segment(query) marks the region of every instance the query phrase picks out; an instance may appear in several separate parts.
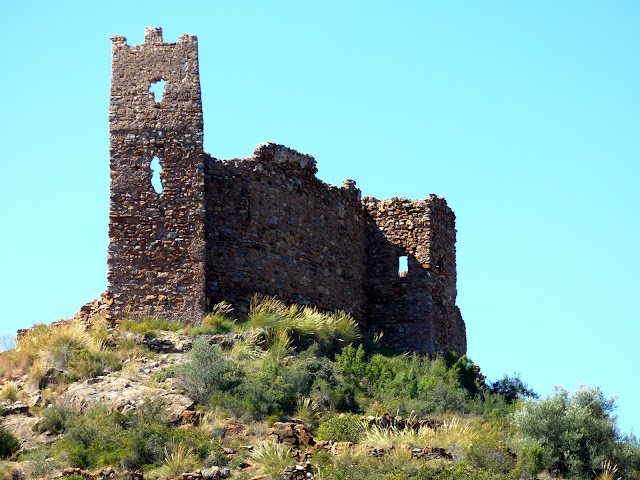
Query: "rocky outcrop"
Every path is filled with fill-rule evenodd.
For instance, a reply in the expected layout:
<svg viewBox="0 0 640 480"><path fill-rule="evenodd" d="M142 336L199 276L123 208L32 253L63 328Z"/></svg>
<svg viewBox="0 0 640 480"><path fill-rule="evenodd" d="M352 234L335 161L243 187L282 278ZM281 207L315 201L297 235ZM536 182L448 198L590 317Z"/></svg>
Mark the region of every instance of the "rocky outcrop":
<svg viewBox="0 0 640 480"><path fill-rule="evenodd" d="M70 405L82 412L86 411L94 405L102 404L107 406L111 409L125 412L135 408L152 399L163 402L165 412L171 420L178 421L181 413L192 408L194 404L193 400L178 392L146 386L141 384L132 382L123 377L107 376L88 380L81 383L72 385L61 397L61 401Z"/></svg>
<svg viewBox="0 0 640 480"><path fill-rule="evenodd" d="M287 444L293 446L308 445L313 446L315 442L312 437L310 429L304 423L296 421L289 422L276 422L267 432L267 440L277 443Z"/></svg>

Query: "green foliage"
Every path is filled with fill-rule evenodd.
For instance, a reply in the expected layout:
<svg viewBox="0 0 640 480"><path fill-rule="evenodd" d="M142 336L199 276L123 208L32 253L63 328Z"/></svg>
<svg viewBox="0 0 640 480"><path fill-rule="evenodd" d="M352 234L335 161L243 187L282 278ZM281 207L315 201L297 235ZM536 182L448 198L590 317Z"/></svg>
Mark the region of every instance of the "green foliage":
<svg viewBox="0 0 640 480"><path fill-rule="evenodd" d="M142 319L126 319L119 325L123 330L135 333L145 334L153 337L157 337L160 331L184 332L190 328L190 325L176 321L172 321L165 319L154 317L149 317Z"/></svg>
<svg viewBox="0 0 640 480"><path fill-rule="evenodd" d="M270 349L272 339L276 339L279 332L286 332L290 337L297 348L302 349L306 348L315 342L325 354L331 354L360 338L359 327L351 316L344 312L340 311L329 313L323 313L314 308L295 305L288 307L274 297L268 297L256 296L252 301L248 318L247 327L253 329L259 329L265 332L265 346Z"/></svg>
<svg viewBox="0 0 640 480"><path fill-rule="evenodd" d="M233 309L229 303L225 302L222 302L215 305L210 313L203 319L201 324L190 330L189 334L196 336L202 334L220 334L229 332L235 329L237 323L230 316Z"/></svg>
<svg viewBox="0 0 640 480"><path fill-rule="evenodd" d="M171 442L188 445L196 458L203 459L208 455L211 442L203 432L194 428L176 429L172 426L161 412L162 404L157 402L147 402L138 409L127 413L111 412L101 406L92 407L86 414L67 417L64 426L64 437L54 448L59 455L66 456L70 465L75 467L94 468L109 465L119 465L131 471L147 466L159 466L166 460L166 449L170 448Z"/></svg>
<svg viewBox="0 0 640 480"><path fill-rule="evenodd" d="M461 387L458 381L459 374L457 368L448 368L446 363L441 357L433 360L418 355L408 356L387 356L380 354L375 354L368 358L362 344L356 348L351 344L343 349L342 353L336 356L336 365L346 382L364 395L382 403L386 409L404 415L414 414L421 415L449 412L463 412L468 408L466 403L468 392Z"/></svg>
<svg viewBox="0 0 640 480"><path fill-rule="evenodd" d="M475 364L465 355L458 357L454 352L448 352L443 356L447 368L448 368L457 372L459 385L468 391L467 392L471 395L475 395L481 392L477 383L477 372Z"/></svg>
<svg viewBox="0 0 640 480"><path fill-rule="evenodd" d="M615 405L615 399L605 397L599 387L582 386L576 391L572 393L558 386L552 397L539 400L524 401L512 418L518 433L526 442L539 445L542 449L542 465L549 471L553 470L573 478L594 478L594 472L600 469L603 461L609 460L619 465L622 473L632 459L626 457L616 425L616 418L612 416Z"/></svg>
<svg viewBox="0 0 640 480"><path fill-rule="evenodd" d="M99 350L92 351L87 349L79 349L73 351L70 359L67 364L68 374L69 381L74 381L83 380L96 377L103 374L108 369L112 371L121 369L120 361L119 363L113 353L107 351Z"/></svg>
<svg viewBox="0 0 640 480"><path fill-rule="evenodd" d="M228 389L233 385L234 381L233 375L234 365L226 359L218 345L212 345L203 337L199 337L194 341L192 349L188 355L188 362L176 368L175 374L189 397L198 402L205 403L214 391Z"/></svg>
<svg viewBox="0 0 640 480"><path fill-rule="evenodd" d="M61 478L64 480L84 480L84 478L82 475L76 474L71 474L63 477Z"/></svg>
<svg viewBox="0 0 640 480"><path fill-rule="evenodd" d="M543 456L544 450L540 445L535 444L527 446L523 446L518 454L518 458L516 467L516 471L521 471L521 477L527 479L533 479L544 470Z"/></svg>
<svg viewBox="0 0 640 480"><path fill-rule="evenodd" d="M19 461L26 459L29 463L29 469L32 478L44 478L54 470L60 466L54 459L50 458L50 448L42 446L40 448L28 451L24 456L20 456Z"/></svg>
<svg viewBox="0 0 640 480"><path fill-rule="evenodd" d="M514 377L509 377L505 374L503 378L490 384L489 391L490 393L502 395L508 404L513 404L518 398L538 398L538 395L532 390L519 378L518 374L514 374Z"/></svg>
<svg viewBox="0 0 640 480"><path fill-rule="evenodd" d="M333 416L320 424L315 435L322 440L330 440L336 442L350 442L357 443L366 430L365 426L359 415L348 413Z"/></svg>
<svg viewBox="0 0 640 480"><path fill-rule="evenodd" d="M0 426L0 459L5 459L9 457L15 453L20 447L20 443L18 439L10 432L4 428Z"/></svg>
<svg viewBox="0 0 640 480"><path fill-rule="evenodd" d="M63 405L58 406L53 406L44 410L42 420L34 426L35 430L42 433L47 431L56 434L62 433L65 430L67 422L75 413L70 407Z"/></svg>
<svg viewBox="0 0 640 480"><path fill-rule="evenodd" d="M285 446L285 445L268 442L256 447L251 454L252 459L259 465L261 465L266 472L276 475L281 474L287 466L290 466L295 463L291 455L291 448Z"/></svg>

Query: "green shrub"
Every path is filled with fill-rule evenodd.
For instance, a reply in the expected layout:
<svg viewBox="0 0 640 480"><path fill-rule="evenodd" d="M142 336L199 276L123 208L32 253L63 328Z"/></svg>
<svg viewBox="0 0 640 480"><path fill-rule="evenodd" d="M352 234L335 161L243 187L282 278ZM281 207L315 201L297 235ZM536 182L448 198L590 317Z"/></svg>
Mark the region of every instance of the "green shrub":
<svg viewBox="0 0 640 480"><path fill-rule="evenodd" d="M539 445L542 449L542 465L549 471L553 470L572 478L589 478L594 476L594 472L600 469L604 460L609 460L618 465L624 465L628 463L623 456L622 442L616 427L616 418L611 416L615 403L615 399L605 397L599 387L582 386L576 391L572 393L558 386L552 397L539 400L531 400L523 402L512 418L518 433L527 443ZM536 449L535 455L539 456Z"/></svg>
<svg viewBox="0 0 640 480"><path fill-rule="evenodd" d="M0 459L5 459L9 457L15 453L20 447L20 443L18 439L10 432L4 428L0 426Z"/></svg>
<svg viewBox="0 0 640 480"><path fill-rule="evenodd" d="M454 370L457 374L459 383L462 388L466 389L470 395L475 395L481 392L477 381L478 379L478 371L474 363L465 355L458 357L454 352L447 352L443 357L445 361L447 368Z"/></svg>
<svg viewBox="0 0 640 480"><path fill-rule="evenodd" d="M188 354L188 362L176 368L176 375L188 396L199 403L205 403L215 390L225 390L233 386L234 382L232 375L234 368L233 364L227 360L218 345L210 345L207 339L203 337L199 337L194 341L192 349Z"/></svg>
<svg viewBox="0 0 640 480"><path fill-rule="evenodd" d="M526 479L533 479L544 470L543 457L543 448L539 445L535 444L530 446L522 448L518 455L518 466L521 471L521 476Z"/></svg>
<svg viewBox="0 0 640 480"><path fill-rule="evenodd" d="M42 446L36 449L28 451L23 457L29 462L29 470L32 478L44 478L54 470L60 467L59 463L50 457L51 452L48 447ZM19 460L20 461L24 460L23 459L22 455Z"/></svg>
<svg viewBox="0 0 640 480"><path fill-rule="evenodd" d="M163 406L160 402L150 401L127 413L112 412L101 406L93 407L83 415L75 415L66 419L63 439L52 448L60 457L66 459L72 467L93 468L109 465L117 465L129 470L135 470L149 466L159 466L165 461L166 449L170 449L171 442L188 445L194 455L200 459L205 458L210 452L211 442L204 431L191 427L177 429L169 423L163 412Z"/></svg>
<svg viewBox="0 0 640 480"><path fill-rule="evenodd" d="M337 442L350 442L357 443L366 430L365 426L359 415L347 413L331 417L320 424L315 435L321 440L329 440Z"/></svg>
<svg viewBox="0 0 640 480"><path fill-rule="evenodd" d="M42 420L34 426L35 430L42 433L46 431L57 434L64 432L68 419L75 415L75 412L68 406L60 405L62 406L53 406L44 410Z"/></svg>

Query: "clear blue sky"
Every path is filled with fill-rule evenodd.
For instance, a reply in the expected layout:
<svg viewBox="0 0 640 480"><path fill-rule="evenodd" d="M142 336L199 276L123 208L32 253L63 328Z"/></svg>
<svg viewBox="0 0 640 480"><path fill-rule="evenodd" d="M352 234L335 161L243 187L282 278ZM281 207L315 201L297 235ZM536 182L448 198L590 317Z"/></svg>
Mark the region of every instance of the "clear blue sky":
<svg viewBox="0 0 640 480"><path fill-rule="evenodd" d="M110 35L125 35L130 45L143 42L144 26L161 26L169 43L186 32L198 35L207 151L218 158L246 157L258 142L275 141L316 156L320 178L334 185L352 177L366 196L425 198L432 192L446 197L458 217L458 302L467 326L469 354L491 380L517 371L535 390L547 395L556 383L574 389L578 383L599 384L608 395L617 394L622 431L640 430L640 381L635 365L640 328L640 53L640 1L395 1L269 1L113 1L107 2L4 2L2 10L0 141L0 277L1 333L68 316L105 289L109 186L107 117L110 74Z"/></svg>

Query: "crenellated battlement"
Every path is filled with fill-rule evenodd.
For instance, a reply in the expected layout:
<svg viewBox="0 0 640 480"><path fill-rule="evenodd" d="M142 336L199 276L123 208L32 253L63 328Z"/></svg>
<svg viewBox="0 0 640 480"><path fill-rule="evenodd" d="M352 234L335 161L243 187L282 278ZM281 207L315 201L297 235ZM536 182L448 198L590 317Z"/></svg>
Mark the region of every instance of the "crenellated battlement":
<svg viewBox="0 0 640 480"><path fill-rule="evenodd" d="M212 305L225 300L233 305L238 316L246 315L250 300L256 293L277 296L285 302L312 305L324 311L343 310L352 314L361 325L386 332L384 337L398 349L430 353L443 350L466 351L465 327L456 305L455 217L443 198L433 195L423 200L362 198L352 179L337 188L316 178L316 161L312 156L275 143L260 143L247 159L218 160L203 152L203 122L196 36L184 35L175 43L164 43L161 28L148 27L143 44L128 47L126 37L112 36L112 79L109 114L111 183L107 301L109 314L114 318L156 315L198 321ZM155 84L166 82L160 94L153 91ZM399 261L406 259L407 271L400 271ZM159 179L160 189L151 181L155 174ZM162 170L154 172L152 166L156 160Z"/></svg>

